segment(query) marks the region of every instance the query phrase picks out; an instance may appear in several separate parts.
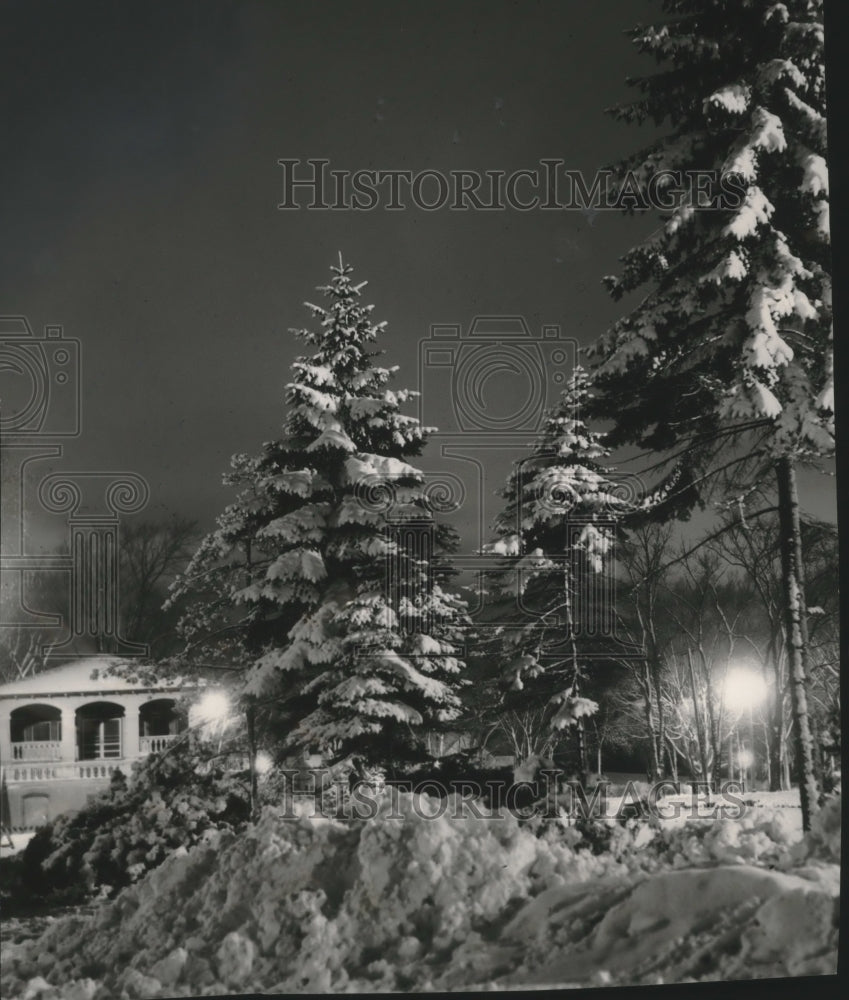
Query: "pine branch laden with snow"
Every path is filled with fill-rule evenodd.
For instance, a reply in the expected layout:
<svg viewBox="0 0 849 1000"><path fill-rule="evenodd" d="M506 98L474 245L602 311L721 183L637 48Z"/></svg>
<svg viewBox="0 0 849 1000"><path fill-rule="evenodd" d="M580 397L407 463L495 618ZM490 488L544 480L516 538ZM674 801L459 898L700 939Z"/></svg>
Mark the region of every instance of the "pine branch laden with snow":
<svg viewBox="0 0 849 1000"><path fill-rule="evenodd" d="M442 726L459 715L463 663L457 658L466 619L463 601L443 587L427 556L402 545L394 528L414 521L439 536L424 489L424 475L408 461L422 450L428 429L399 409L412 393L388 387L396 369L377 366L372 346L386 326L371 322L372 307L360 303L364 283L353 284L350 267L340 260L329 285L322 287L327 306L307 304L318 328L292 331L315 351L296 360L285 392L288 409L281 439L266 444L258 457L236 456L227 482L241 489L174 588L175 595L193 592L196 601L181 626L194 653L244 665L243 693L257 699L274 699L288 722L287 744L294 751L333 747L333 757L342 758L353 750L378 761L411 751L413 731ZM399 582L393 592L387 583L388 559Z"/></svg>
<svg viewBox="0 0 849 1000"><path fill-rule="evenodd" d="M587 718L595 714L599 708L598 703L591 699L575 695L568 691L564 691L554 697L551 701L559 706L551 721L552 728L559 730L569 727L577 726L582 719Z"/></svg>
<svg viewBox="0 0 849 1000"><path fill-rule="evenodd" d="M599 409L616 421L608 442L613 446L633 441L660 451L731 425L762 421L768 430L767 455L822 456L833 452L833 381L829 209L821 0L757 1L730 6L723 0L667 0L663 6L670 19L660 26L635 28L631 35L638 50L656 58L661 71L631 82L640 96L612 112L624 121L670 126L670 133L618 166L622 177L632 170L644 186L667 170L723 171L741 197L739 206L703 209L686 202L667 213L652 236L625 254L620 275L605 279L615 299L644 287L646 296L599 341L591 353L602 397Z"/></svg>
<svg viewBox="0 0 849 1000"><path fill-rule="evenodd" d="M610 455L600 433L590 430L582 417L592 397L591 382L585 370L578 366L555 408L547 413L536 445L529 457L515 464L502 493L506 504L495 526L497 539L484 550L506 558L498 580L501 591L510 593L525 611L518 626L499 635L499 645L508 652L503 677L512 692L521 692L532 682L524 697L536 698L544 687L549 693L566 683L576 685L583 672L575 656L575 641L583 623L574 620L572 612L582 575L591 577L608 570L613 545L615 520L629 512L632 505L621 497L611 476L612 470L601 463ZM556 694L549 704L559 704Z"/></svg>

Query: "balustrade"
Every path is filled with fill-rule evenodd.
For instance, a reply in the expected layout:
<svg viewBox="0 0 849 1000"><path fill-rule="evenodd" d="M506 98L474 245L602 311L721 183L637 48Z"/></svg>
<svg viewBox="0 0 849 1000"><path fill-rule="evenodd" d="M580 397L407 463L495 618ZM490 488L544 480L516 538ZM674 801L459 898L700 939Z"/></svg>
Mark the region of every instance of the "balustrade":
<svg viewBox="0 0 849 1000"><path fill-rule="evenodd" d="M12 759L16 761L62 761L62 746L60 740L43 740L41 741L16 741L11 744Z"/></svg>
<svg viewBox="0 0 849 1000"><path fill-rule="evenodd" d="M139 754L144 755L151 753L160 752L165 750L180 738L181 734L168 734L170 735L146 736L141 736L139 740Z"/></svg>

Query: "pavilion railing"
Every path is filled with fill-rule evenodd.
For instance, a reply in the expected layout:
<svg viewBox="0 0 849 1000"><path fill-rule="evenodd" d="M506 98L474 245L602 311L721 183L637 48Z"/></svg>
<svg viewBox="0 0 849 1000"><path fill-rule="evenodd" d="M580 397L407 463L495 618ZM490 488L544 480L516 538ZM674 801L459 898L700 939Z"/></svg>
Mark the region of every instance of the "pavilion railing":
<svg viewBox="0 0 849 1000"><path fill-rule="evenodd" d="M11 744L12 761L60 761L62 757L62 741L44 740L42 741L16 741Z"/></svg>
<svg viewBox="0 0 849 1000"><path fill-rule="evenodd" d="M170 735L146 736L141 736L139 740L139 751L140 755L164 751L184 734L168 734Z"/></svg>

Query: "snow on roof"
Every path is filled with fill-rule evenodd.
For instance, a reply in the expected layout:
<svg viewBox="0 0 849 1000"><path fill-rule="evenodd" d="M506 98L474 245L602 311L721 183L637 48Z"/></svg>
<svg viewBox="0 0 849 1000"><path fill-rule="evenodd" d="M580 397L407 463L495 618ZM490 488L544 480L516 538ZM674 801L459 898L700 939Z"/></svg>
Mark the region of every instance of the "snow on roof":
<svg viewBox="0 0 849 1000"><path fill-rule="evenodd" d="M116 675L103 676L111 665L123 664L133 667L133 662L116 657L98 656L83 659L5 684L0 685L0 699L22 695L53 695L75 693L96 693L145 690L165 688L178 688L185 685L180 679L162 679L154 683L135 682ZM98 671L99 676L92 678L93 671Z"/></svg>

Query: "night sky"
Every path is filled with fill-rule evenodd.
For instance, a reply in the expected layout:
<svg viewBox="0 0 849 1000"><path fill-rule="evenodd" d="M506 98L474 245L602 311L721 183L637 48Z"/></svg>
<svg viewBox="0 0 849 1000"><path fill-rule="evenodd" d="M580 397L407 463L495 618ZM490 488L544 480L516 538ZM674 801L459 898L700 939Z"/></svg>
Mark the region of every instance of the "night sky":
<svg viewBox="0 0 849 1000"><path fill-rule="evenodd" d="M83 434L66 446L62 468L125 470L143 474L152 487L148 515L172 510L198 518L206 529L231 496L219 483L233 452L254 450L278 433L289 364L300 348L287 329L309 322L302 301L314 299L340 249L368 285L376 319L388 320L387 361L402 365L398 385L417 386L418 344L433 322L467 325L475 314L523 314L532 330L553 323L586 344L621 312L601 287L600 277L616 270L619 255L657 222L604 213L406 211L280 212L283 158L327 157L333 169L519 169L553 156L590 173L645 143L652 135L615 123L603 110L627 95L624 78L652 69L632 52L622 30L657 13L659 4L634 0L522 2L334 3L255 2L55 3L6 2L0 26L0 85L6 147L1 158L0 312L26 315L38 335L46 324L60 324L83 344ZM805 474L802 500L816 514L833 516L833 480Z"/></svg>

